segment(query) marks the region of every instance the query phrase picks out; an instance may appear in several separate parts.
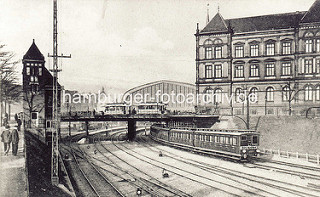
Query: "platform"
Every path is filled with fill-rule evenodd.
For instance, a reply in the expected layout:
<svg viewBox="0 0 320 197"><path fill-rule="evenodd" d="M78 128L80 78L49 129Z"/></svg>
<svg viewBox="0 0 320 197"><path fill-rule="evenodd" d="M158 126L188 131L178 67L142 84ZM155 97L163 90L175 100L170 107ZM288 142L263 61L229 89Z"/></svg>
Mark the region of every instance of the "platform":
<svg viewBox="0 0 320 197"><path fill-rule="evenodd" d="M1 176L0 186L1 196L12 196L16 197L23 196L28 196L27 187L27 178L25 166L25 160L24 139L24 135L23 131L19 131L19 139L18 152L17 156L12 156L12 146L11 144L8 156L4 156L4 147L3 142L1 142L0 149L0 178ZM3 130L3 126L1 132L1 134Z"/></svg>

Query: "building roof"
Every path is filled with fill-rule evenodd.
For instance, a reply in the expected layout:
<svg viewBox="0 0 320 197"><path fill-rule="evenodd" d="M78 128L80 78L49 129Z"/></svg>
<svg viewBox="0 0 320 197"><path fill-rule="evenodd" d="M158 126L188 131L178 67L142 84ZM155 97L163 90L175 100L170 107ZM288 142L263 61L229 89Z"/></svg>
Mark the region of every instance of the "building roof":
<svg viewBox="0 0 320 197"><path fill-rule="evenodd" d="M224 20L222 16L218 12L215 16L206 26L200 33L209 33L228 32L228 25L232 28L233 32L238 33L249 32L270 30L283 29L291 28L296 27L300 24L320 22L320 0L316 0L307 12L306 11L300 12L295 12L279 14L275 14L258 16L251 17L239 18Z"/></svg>
<svg viewBox="0 0 320 197"><path fill-rule="evenodd" d="M42 61L44 60L44 56L43 55L38 48L35 43L34 39L33 38L33 42L32 44L26 53L23 57L23 59L39 60L43 60Z"/></svg>
<svg viewBox="0 0 320 197"><path fill-rule="evenodd" d="M301 23L307 23L320 22L320 0L316 0L311 7L306 13L303 17L301 21Z"/></svg>
<svg viewBox="0 0 320 197"><path fill-rule="evenodd" d="M201 32L223 32L228 31L228 28L225 21L221 15L220 13L217 13L213 18Z"/></svg>
<svg viewBox="0 0 320 197"><path fill-rule="evenodd" d="M282 29L295 27L303 16L304 16L306 12L293 12L291 13L277 14L258 16L251 17L239 18L224 20L224 24L230 24L231 27L235 33L249 32L256 31L260 31L276 29ZM208 24L200 33L214 32L212 33L221 31L221 22L218 23L218 25L214 24L217 19L214 17Z"/></svg>

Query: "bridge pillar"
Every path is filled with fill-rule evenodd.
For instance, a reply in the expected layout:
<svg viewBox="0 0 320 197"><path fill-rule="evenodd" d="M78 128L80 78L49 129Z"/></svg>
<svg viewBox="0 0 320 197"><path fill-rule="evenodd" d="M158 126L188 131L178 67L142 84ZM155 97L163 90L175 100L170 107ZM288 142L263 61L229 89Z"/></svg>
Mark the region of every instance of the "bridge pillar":
<svg viewBox="0 0 320 197"><path fill-rule="evenodd" d="M89 121L85 121L86 137L87 136L88 138L89 134Z"/></svg>
<svg viewBox="0 0 320 197"><path fill-rule="evenodd" d="M136 133L136 121L132 119L130 120L128 120L128 139L129 141L133 141L135 139Z"/></svg>

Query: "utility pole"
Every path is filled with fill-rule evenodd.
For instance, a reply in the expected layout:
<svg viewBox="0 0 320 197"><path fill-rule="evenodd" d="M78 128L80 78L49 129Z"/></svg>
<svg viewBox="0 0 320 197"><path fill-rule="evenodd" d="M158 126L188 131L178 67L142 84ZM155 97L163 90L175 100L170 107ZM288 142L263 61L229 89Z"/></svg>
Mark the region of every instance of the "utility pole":
<svg viewBox="0 0 320 197"><path fill-rule="evenodd" d="M53 70L49 70L53 72L53 82L52 86L53 90L53 96L52 119L52 147L51 170L51 184L57 186L59 183L59 178L58 174L59 164L59 141L60 121L60 112L58 98L59 100L58 83L58 72L62 71L58 67L58 58L71 58L71 55L67 56L62 56L64 55L58 56L58 41L57 37L58 33L57 28L57 0L53 0L53 55L48 55L48 57L53 57Z"/></svg>

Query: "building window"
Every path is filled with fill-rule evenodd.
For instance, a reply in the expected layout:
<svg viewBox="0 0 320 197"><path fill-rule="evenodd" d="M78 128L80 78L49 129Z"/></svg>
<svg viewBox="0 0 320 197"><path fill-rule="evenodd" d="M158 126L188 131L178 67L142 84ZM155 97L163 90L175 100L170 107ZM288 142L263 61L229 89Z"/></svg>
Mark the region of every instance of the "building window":
<svg viewBox="0 0 320 197"><path fill-rule="evenodd" d="M282 75L287 76L291 75L291 63L287 62L286 63L282 63Z"/></svg>
<svg viewBox="0 0 320 197"><path fill-rule="evenodd" d="M286 55L291 54L291 42L286 42L282 43L282 54Z"/></svg>
<svg viewBox="0 0 320 197"><path fill-rule="evenodd" d="M26 67L26 75L30 75L30 67Z"/></svg>
<svg viewBox="0 0 320 197"><path fill-rule="evenodd" d="M221 78L222 76L222 65L215 65L214 69L215 77L216 78Z"/></svg>
<svg viewBox="0 0 320 197"><path fill-rule="evenodd" d="M249 98L250 100L249 101L253 103L256 103L258 100L258 89L256 87L252 87L254 88L251 88L250 93L251 96Z"/></svg>
<svg viewBox="0 0 320 197"><path fill-rule="evenodd" d="M241 88L237 88L235 91L235 100L237 103L245 101L244 100L244 96L243 92Z"/></svg>
<svg viewBox="0 0 320 197"><path fill-rule="evenodd" d="M237 58L244 57L244 47L242 46L235 46L235 57Z"/></svg>
<svg viewBox="0 0 320 197"><path fill-rule="evenodd" d="M242 65L236 65L235 68L235 78L240 78L244 77L244 66Z"/></svg>
<svg viewBox="0 0 320 197"><path fill-rule="evenodd" d="M274 88L270 87L269 86L266 90L266 101L269 102L273 102L274 100Z"/></svg>
<svg viewBox="0 0 320 197"><path fill-rule="evenodd" d="M34 76L31 76L30 79L31 82L34 82Z"/></svg>
<svg viewBox="0 0 320 197"><path fill-rule="evenodd" d="M316 73L320 73L320 59L317 59L316 62L316 67L315 71Z"/></svg>
<svg viewBox="0 0 320 197"><path fill-rule="evenodd" d="M290 97L290 88L287 86L285 86L282 91L282 100L285 101L289 101Z"/></svg>
<svg viewBox="0 0 320 197"><path fill-rule="evenodd" d="M256 45L250 45L250 54L253 58L254 57L259 55L259 48L258 44L254 44Z"/></svg>
<svg viewBox="0 0 320 197"><path fill-rule="evenodd" d="M311 87L312 86L306 86L305 89L305 101L312 101L313 99L313 91Z"/></svg>
<svg viewBox="0 0 320 197"><path fill-rule="evenodd" d="M316 52L320 52L320 39L316 39Z"/></svg>
<svg viewBox="0 0 320 197"><path fill-rule="evenodd" d="M42 67L39 67L39 71L38 69L39 73L38 72L39 76L42 76Z"/></svg>
<svg viewBox="0 0 320 197"><path fill-rule="evenodd" d="M213 48L215 49L214 54L215 52L215 58L222 58L222 47L220 46Z"/></svg>
<svg viewBox="0 0 320 197"><path fill-rule="evenodd" d="M306 43L306 53L312 53L312 48L313 50L312 44L313 46L313 41L310 39L309 39L305 41Z"/></svg>
<svg viewBox="0 0 320 197"><path fill-rule="evenodd" d="M212 47L205 47L205 58L207 59L211 59L212 57Z"/></svg>
<svg viewBox="0 0 320 197"><path fill-rule="evenodd" d="M269 63L267 64L266 65L266 76L274 76L275 74L275 67L274 69L275 65L274 63Z"/></svg>
<svg viewBox="0 0 320 197"><path fill-rule="evenodd" d="M220 89L216 89L214 93L214 102L217 103L221 103L222 101L222 90Z"/></svg>
<svg viewBox="0 0 320 197"><path fill-rule="evenodd" d="M204 101L207 103L211 101L212 102L213 93L214 93L212 89L207 89L205 90Z"/></svg>
<svg viewBox="0 0 320 197"><path fill-rule="evenodd" d="M212 65L206 65L205 68L205 78L212 78Z"/></svg>
<svg viewBox="0 0 320 197"><path fill-rule="evenodd" d="M307 60L305 60L305 73L308 74L312 74L313 72L313 60L311 59Z"/></svg>
<svg viewBox="0 0 320 197"><path fill-rule="evenodd" d="M253 77L258 77L259 75L259 66L255 64L254 65L250 65L250 76Z"/></svg>
<svg viewBox="0 0 320 197"><path fill-rule="evenodd" d="M316 88L315 94L317 102L318 101L320 101L320 87L319 84Z"/></svg>
<svg viewBox="0 0 320 197"><path fill-rule="evenodd" d="M273 43L268 43L266 46L266 55L271 56L271 55L275 55L275 44Z"/></svg>

